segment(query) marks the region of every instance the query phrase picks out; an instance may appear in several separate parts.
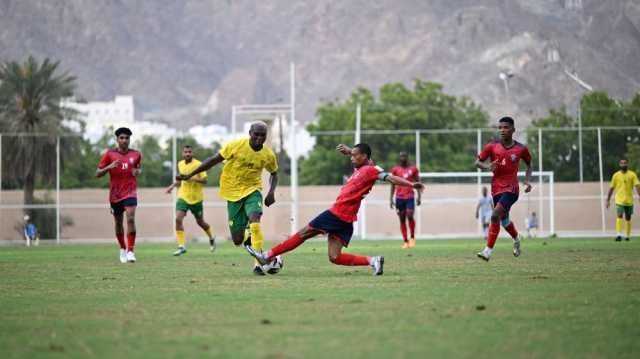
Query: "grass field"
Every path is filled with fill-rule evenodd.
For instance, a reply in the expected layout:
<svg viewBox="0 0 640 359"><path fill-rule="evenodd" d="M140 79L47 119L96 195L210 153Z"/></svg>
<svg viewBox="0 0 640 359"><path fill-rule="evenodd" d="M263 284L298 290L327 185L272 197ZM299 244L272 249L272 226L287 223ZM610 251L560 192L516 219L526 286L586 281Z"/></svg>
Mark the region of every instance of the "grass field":
<svg viewBox="0 0 640 359"><path fill-rule="evenodd" d="M509 241L500 240L491 263L480 262L473 254L483 246L479 240L423 241L413 251L400 250L400 241L354 241L349 252L386 255L385 276L373 278L369 268L332 266L326 259L326 242L313 240L285 257L285 268L278 276L256 277L250 273L251 261L243 251L228 244L221 245L215 254L210 254L204 244L192 246L185 257L173 258L171 245L139 244L136 264L119 264L115 245L89 245L43 246L36 248L0 248L0 357L5 358L66 357L115 357L138 358L177 357L262 358L369 358L518 357L537 358L560 357L638 357L640 353L640 241L617 243L610 240L563 240L543 245L541 240L524 242L522 258L512 258Z"/></svg>

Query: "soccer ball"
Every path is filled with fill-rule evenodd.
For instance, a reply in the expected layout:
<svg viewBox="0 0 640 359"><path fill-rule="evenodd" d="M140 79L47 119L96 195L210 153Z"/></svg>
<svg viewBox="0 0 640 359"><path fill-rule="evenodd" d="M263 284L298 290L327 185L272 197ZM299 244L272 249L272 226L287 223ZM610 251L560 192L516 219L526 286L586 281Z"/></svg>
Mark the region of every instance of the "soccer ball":
<svg viewBox="0 0 640 359"><path fill-rule="evenodd" d="M284 264L282 257L278 255L269 263L262 266L262 270L267 273L270 274L275 274L279 273L282 268L283 268Z"/></svg>

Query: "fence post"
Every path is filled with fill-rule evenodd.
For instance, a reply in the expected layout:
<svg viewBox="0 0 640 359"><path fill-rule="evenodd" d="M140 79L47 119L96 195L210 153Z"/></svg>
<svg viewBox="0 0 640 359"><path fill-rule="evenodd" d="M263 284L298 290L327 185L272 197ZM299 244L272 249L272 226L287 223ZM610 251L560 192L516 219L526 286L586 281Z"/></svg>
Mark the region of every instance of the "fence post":
<svg viewBox="0 0 640 359"><path fill-rule="evenodd" d="M60 136L57 136L56 143L56 244L60 244L61 240L60 235L61 237L60 208Z"/></svg>
<svg viewBox="0 0 640 359"><path fill-rule="evenodd" d="M358 219L356 224L356 228L357 234L360 238L365 238L366 234L366 199L362 201L361 206L358 213ZM361 143L361 104L357 103L356 108L355 139L355 144Z"/></svg>
<svg viewBox="0 0 640 359"><path fill-rule="evenodd" d="M554 186L555 182L554 173L552 170L550 173L549 179L550 183L549 193L550 209L550 235L554 235L555 233L555 193Z"/></svg>
<svg viewBox="0 0 640 359"><path fill-rule="evenodd" d="M577 111L578 123L578 135L579 139L578 143L579 159L579 175L580 183L583 183L583 140L582 121L581 108L579 103Z"/></svg>
<svg viewBox="0 0 640 359"><path fill-rule="evenodd" d="M421 138L420 131L416 129L415 134L415 158L416 166L419 172L421 171L421 166L420 164L421 160L421 156L420 152L421 152L420 142ZM421 206L417 206L416 210L417 214L417 232L416 236L417 238L421 232L422 234L422 213ZM417 179L420 181L420 178Z"/></svg>
<svg viewBox="0 0 640 359"><path fill-rule="evenodd" d="M177 164L177 134L173 134L172 137L172 182L175 181L175 177L178 173ZM173 233L175 229L176 217L176 212L174 206L177 200L177 193L180 188L175 188L172 192L172 203L169 207L172 211L172 216L173 220L171 226L171 231L168 233Z"/></svg>
<svg viewBox="0 0 640 359"><path fill-rule="evenodd" d="M544 228L544 204L543 179L541 174L543 171L543 165L542 142L542 128L538 128L538 165L539 179L538 183L539 211L538 219L539 217L540 232L542 232ZM529 214L527 212L527 217Z"/></svg>
<svg viewBox="0 0 640 359"><path fill-rule="evenodd" d="M0 132L0 206L2 203L2 162L2 135Z"/></svg>
<svg viewBox="0 0 640 359"><path fill-rule="evenodd" d="M602 150L601 129L599 126L597 129L598 148L599 168L600 192L600 204L601 210L602 232L605 233L606 231L605 209L604 196L604 184L603 173Z"/></svg>

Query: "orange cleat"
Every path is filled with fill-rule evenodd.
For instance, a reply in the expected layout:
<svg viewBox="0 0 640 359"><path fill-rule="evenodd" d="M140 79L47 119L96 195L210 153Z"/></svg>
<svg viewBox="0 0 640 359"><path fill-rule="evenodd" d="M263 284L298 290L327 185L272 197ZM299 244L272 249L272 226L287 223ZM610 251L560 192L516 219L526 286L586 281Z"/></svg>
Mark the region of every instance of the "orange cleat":
<svg viewBox="0 0 640 359"><path fill-rule="evenodd" d="M416 242L415 238L411 239L410 239L408 243L410 249L411 248L412 248L416 246Z"/></svg>
<svg viewBox="0 0 640 359"><path fill-rule="evenodd" d="M409 242L404 242L402 248L402 249L406 249L410 248Z"/></svg>

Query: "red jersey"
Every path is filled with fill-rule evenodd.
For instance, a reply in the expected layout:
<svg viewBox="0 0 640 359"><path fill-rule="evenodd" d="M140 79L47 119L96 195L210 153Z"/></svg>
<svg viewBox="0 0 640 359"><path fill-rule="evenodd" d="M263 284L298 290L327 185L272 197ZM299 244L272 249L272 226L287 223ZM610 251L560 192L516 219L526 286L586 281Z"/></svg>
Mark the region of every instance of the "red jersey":
<svg viewBox="0 0 640 359"><path fill-rule="evenodd" d="M484 161L488 159L492 162L498 160L496 167L493 172L492 185L492 195L495 196L502 193L509 192L519 194L519 184L517 174L519 167L519 162L521 159L529 166L531 162L531 156L528 148L524 145L516 141L510 148L505 148L501 141L497 140L486 145L478 157L480 161Z"/></svg>
<svg viewBox="0 0 640 359"><path fill-rule="evenodd" d="M346 222L351 223L357 220L357 214L362 201L371 190L377 179L384 179L385 175L383 169L372 164L368 164L354 170L353 174L343 186L333 206L329 211L341 220Z"/></svg>
<svg viewBox="0 0 640 359"><path fill-rule="evenodd" d="M419 178L419 171L416 166L412 166L403 167L398 165L393 167L390 173L395 176L401 177L408 181L413 182L418 182ZM410 187L400 186L395 186L395 197L398 199L409 199L414 198L414 189Z"/></svg>
<svg viewBox="0 0 640 359"><path fill-rule="evenodd" d="M137 197L137 183L136 178L133 174L133 170L140 167L141 163L141 153L135 150L129 149L127 153L123 154L116 149L109 149L102 157L98 166L100 168L104 168L116 160L120 160L120 165L109 170L110 180L110 190L109 199L111 203L115 203L131 197Z"/></svg>

